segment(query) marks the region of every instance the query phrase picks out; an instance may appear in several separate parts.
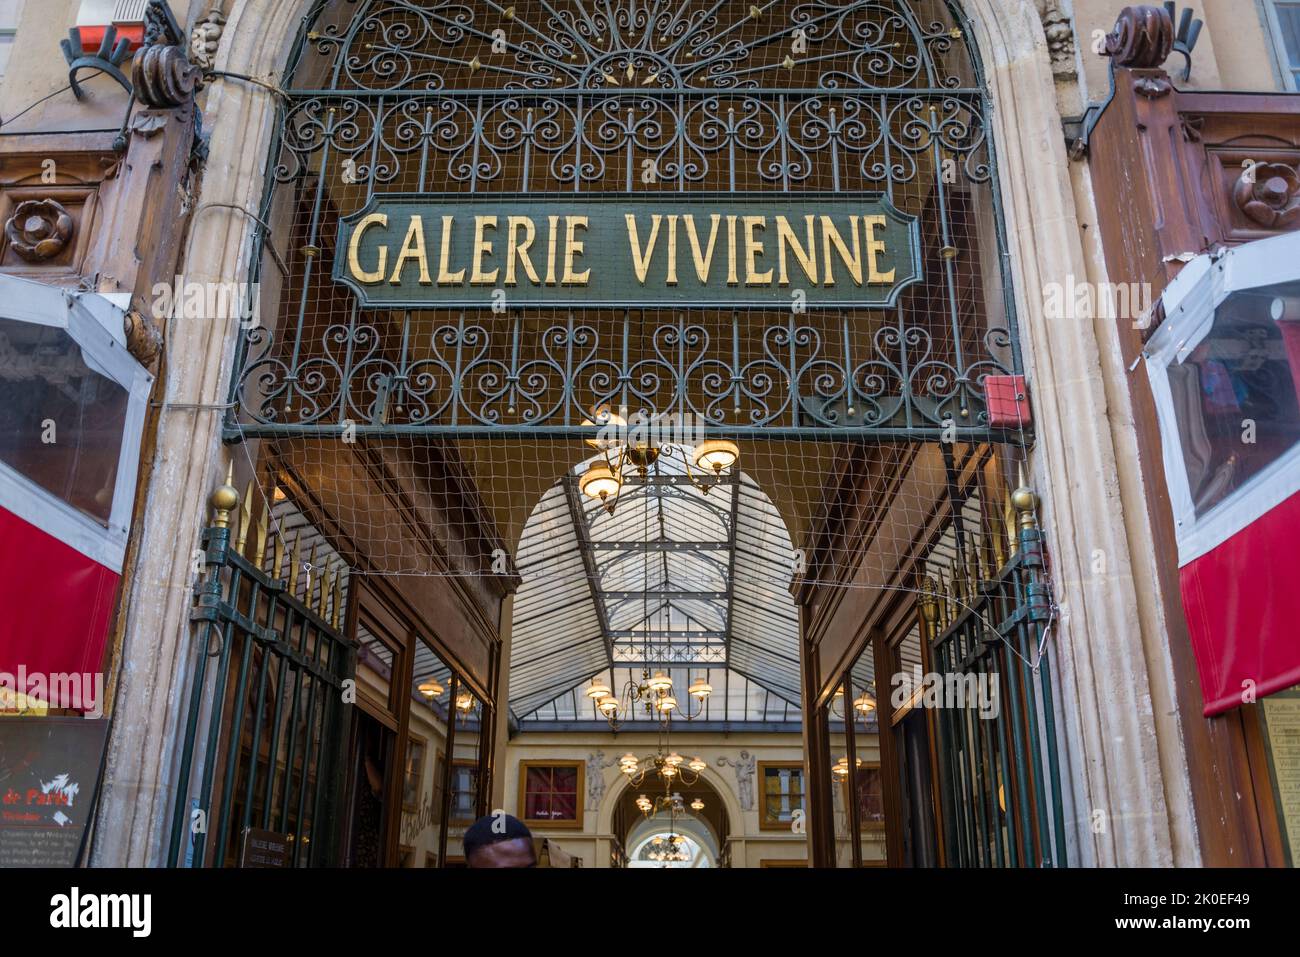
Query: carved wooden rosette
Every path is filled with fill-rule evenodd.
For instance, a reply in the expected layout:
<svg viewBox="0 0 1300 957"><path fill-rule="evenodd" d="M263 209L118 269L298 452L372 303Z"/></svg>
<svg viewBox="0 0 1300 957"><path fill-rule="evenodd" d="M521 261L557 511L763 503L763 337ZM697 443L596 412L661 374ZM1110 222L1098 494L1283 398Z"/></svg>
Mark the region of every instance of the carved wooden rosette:
<svg viewBox="0 0 1300 957"><path fill-rule="evenodd" d="M38 263L53 259L66 248L73 235L74 221L68 210L54 199L24 201L17 206L5 226L6 237L15 253L28 262Z"/></svg>
<svg viewBox="0 0 1300 957"><path fill-rule="evenodd" d="M1247 168L1238 179L1233 190L1233 202L1248 218L1266 228L1281 230L1293 228L1300 223L1300 175L1295 168L1284 163L1266 163Z"/></svg>

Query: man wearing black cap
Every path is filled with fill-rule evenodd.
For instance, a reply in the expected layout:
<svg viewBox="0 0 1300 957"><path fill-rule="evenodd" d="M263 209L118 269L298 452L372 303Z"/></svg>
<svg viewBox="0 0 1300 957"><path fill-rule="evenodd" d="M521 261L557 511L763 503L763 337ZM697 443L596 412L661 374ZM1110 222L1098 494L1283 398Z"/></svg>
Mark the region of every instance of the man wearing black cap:
<svg viewBox="0 0 1300 957"><path fill-rule="evenodd" d="M468 868L526 868L535 867L537 862L531 832L522 822L513 816L498 813L480 818L466 830L463 839L465 861Z"/></svg>

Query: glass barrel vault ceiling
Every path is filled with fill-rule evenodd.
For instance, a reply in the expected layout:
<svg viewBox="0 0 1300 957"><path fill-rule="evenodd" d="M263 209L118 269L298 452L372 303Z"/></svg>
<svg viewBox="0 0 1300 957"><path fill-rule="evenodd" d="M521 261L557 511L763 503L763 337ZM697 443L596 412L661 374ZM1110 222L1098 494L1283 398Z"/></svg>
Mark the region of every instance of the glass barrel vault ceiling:
<svg viewBox="0 0 1300 957"><path fill-rule="evenodd" d="M704 494L690 482L682 461L664 455L643 478L633 474L625 483L612 516L599 501L581 495L576 482L589 463L578 464L543 496L523 532L517 562L522 581L515 600L509 688L510 710L517 721L604 721L583 692L592 677L601 676L618 694L628 681L640 681L642 668L668 670L683 708L686 686L701 675L715 688L701 717L705 720L781 722L799 720L798 614L789 589L793 568L792 543L779 513L757 484L741 472ZM644 712L622 716L625 721L652 721Z"/></svg>

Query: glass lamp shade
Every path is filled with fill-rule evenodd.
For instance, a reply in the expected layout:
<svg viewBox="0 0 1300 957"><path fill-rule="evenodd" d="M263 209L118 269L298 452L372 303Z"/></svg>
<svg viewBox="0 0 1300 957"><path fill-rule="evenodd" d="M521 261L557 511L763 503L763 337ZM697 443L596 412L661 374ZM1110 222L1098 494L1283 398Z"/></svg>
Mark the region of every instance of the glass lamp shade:
<svg viewBox="0 0 1300 957"><path fill-rule="evenodd" d="M699 677L692 683L688 689L688 693L692 696L702 701L711 695L713 688L703 677Z"/></svg>
<svg viewBox="0 0 1300 957"><path fill-rule="evenodd" d="M657 693L666 693L671 691L673 685L671 677L662 671L656 671L647 684L649 689Z"/></svg>
<svg viewBox="0 0 1300 957"><path fill-rule="evenodd" d="M698 757L694 757L687 765L691 770L698 774L707 768L707 762Z"/></svg>
<svg viewBox="0 0 1300 957"><path fill-rule="evenodd" d="M860 713L864 715L871 714L876 708L876 701L868 694L864 693L855 699L854 704L854 708Z"/></svg>
<svg viewBox="0 0 1300 957"><path fill-rule="evenodd" d="M620 765L625 766L629 765L634 767L638 765L639 759L633 754L629 752L624 754L619 760Z"/></svg>
<svg viewBox="0 0 1300 957"><path fill-rule="evenodd" d="M429 699L435 698L441 695L445 691L444 686L435 680L421 682L416 689L424 696Z"/></svg>
<svg viewBox="0 0 1300 957"><path fill-rule="evenodd" d="M701 799L697 797L691 803L690 807L697 812L703 810L706 804Z"/></svg>
<svg viewBox="0 0 1300 957"><path fill-rule="evenodd" d="M607 717L616 713L619 709L619 701L611 695L607 695L600 699L597 705L600 712Z"/></svg>
<svg viewBox="0 0 1300 957"><path fill-rule="evenodd" d="M695 448L694 457L696 466L702 470L718 474L735 465L739 458L739 448L735 443L722 439L713 439L701 443Z"/></svg>
<svg viewBox="0 0 1300 957"><path fill-rule="evenodd" d="M472 709L474 701L473 696L468 693L462 693L457 696L455 704L457 709L463 712L467 712Z"/></svg>
<svg viewBox="0 0 1300 957"><path fill-rule="evenodd" d="M578 482L582 493L586 495L603 501L619 491L620 485L618 479L606 463L597 462L588 467Z"/></svg>
<svg viewBox="0 0 1300 957"><path fill-rule="evenodd" d="M595 680L585 691L586 696L593 699L602 699L610 695L611 691L610 687L601 681Z"/></svg>
<svg viewBox="0 0 1300 957"><path fill-rule="evenodd" d="M666 764L660 769L660 774L665 778L670 780L677 775L678 771L677 766Z"/></svg>
<svg viewBox="0 0 1300 957"><path fill-rule="evenodd" d="M675 697L669 695L659 699L658 706L659 711L666 714L671 712L677 708L677 701Z"/></svg>
<svg viewBox="0 0 1300 957"><path fill-rule="evenodd" d="M673 752L665 758L665 763L674 767L680 766L685 760L680 754Z"/></svg>

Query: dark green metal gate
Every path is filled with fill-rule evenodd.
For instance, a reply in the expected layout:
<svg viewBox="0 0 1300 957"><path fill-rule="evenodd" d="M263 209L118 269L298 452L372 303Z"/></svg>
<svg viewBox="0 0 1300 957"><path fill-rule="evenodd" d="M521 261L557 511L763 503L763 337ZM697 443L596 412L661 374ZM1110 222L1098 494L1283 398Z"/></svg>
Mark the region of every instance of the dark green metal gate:
<svg viewBox="0 0 1300 957"><path fill-rule="evenodd" d="M1066 866L1067 860L1052 685L1046 639L1054 612L1045 576L1042 534L1034 520L1035 500L1015 503L1021 517L1016 551L989 580L980 581L950 604L943 595L930 592L922 606L934 672L965 682L964 700L955 708L951 702L937 712L942 827L948 862L959 867ZM996 709L972 702L969 692L978 687L996 688Z"/></svg>
<svg viewBox="0 0 1300 957"><path fill-rule="evenodd" d="M243 864L246 840L261 840L286 850L270 855L281 866L320 866L340 863L339 827L343 788L343 756L347 740L345 699L355 672L356 648L340 631L343 592L340 574L303 580L301 597L297 557L288 558L277 536L269 572L264 570L268 512L266 506L249 542L253 509L247 500L241 510L243 528L232 535L231 514L239 504L238 494L228 484L213 494L214 520L202 535L204 571L195 587L196 603L193 613L194 666L179 779L187 785L177 789L168 862L172 866L230 866Z"/></svg>

